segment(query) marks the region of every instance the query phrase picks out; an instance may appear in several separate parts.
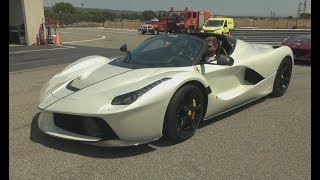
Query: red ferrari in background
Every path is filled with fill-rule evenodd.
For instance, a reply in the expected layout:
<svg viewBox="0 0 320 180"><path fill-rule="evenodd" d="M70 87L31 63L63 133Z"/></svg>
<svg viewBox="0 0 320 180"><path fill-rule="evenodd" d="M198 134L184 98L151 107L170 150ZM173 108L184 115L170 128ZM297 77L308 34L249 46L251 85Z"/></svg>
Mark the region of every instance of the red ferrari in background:
<svg viewBox="0 0 320 180"><path fill-rule="evenodd" d="M311 61L311 36L310 34L308 35L296 35L290 36L284 40L281 44L281 45L285 45L290 47L292 49L294 57L297 60L306 60Z"/></svg>

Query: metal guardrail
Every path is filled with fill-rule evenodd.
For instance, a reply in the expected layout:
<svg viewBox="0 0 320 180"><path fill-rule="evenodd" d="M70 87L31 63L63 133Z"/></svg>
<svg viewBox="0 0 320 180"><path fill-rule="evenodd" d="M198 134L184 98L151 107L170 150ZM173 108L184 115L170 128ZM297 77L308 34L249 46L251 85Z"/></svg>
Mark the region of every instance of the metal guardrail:
<svg viewBox="0 0 320 180"><path fill-rule="evenodd" d="M279 45L280 45L283 40L289 36L293 35L306 34L311 34L311 29L260 29L238 28L233 31L232 36L236 37L238 39L245 40L243 41L249 42L262 44Z"/></svg>

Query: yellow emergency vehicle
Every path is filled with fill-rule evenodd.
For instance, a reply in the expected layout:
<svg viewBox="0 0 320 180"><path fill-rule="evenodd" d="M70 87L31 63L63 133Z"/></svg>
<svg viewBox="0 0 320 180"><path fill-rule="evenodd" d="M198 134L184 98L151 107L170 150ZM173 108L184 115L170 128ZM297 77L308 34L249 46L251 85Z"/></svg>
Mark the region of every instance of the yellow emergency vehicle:
<svg viewBox="0 0 320 180"><path fill-rule="evenodd" d="M230 34L230 32L232 32L234 28L234 22L233 18L217 17L213 18L210 18L204 23L202 27L201 32L207 32L219 34Z"/></svg>

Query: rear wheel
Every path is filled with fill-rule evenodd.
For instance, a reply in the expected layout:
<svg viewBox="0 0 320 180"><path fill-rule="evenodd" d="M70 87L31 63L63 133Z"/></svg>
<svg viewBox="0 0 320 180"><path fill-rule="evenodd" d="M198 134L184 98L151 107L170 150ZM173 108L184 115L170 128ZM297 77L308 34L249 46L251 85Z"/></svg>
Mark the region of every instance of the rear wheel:
<svg viewBox="0 0 320 180"><path fill-rule="evenodd" d="M284 58L278 68L277 73L275 78L273 88L273 92L270 94L275 97L279 97L283 95L287 90L290 82L292 71L292 62L290 58Z"/></svg>
<svg viewBox="0 0 320 180"><path fill-rule="evenodd" d="M198 127L200 122L203 117L204 113L204 98L202 93L200 89L193 85L185 85L177 91L170 101L166 112L163 131L164 137L168 139L176 142L180 142L192 137Z"/></svg>
<svg viewBox="0 0 320 180"><path fill-rule="evenodd" d="M158 30L156 28L153 33L155 35L159 34L158 33Z"/></svg>

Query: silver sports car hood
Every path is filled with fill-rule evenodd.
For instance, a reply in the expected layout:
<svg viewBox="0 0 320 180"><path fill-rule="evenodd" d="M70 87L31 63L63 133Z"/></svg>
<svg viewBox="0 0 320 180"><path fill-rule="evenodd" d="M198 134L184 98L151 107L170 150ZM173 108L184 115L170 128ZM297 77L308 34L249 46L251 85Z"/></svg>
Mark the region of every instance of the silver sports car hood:
<svg viewBox="0 0 320 180"><path fill-rule="evenodd" d="M104 64L109 61L110 61L110 59L100 56L89 56L82 58L69 65L59 73L57 74L52 78L41 88L40 93L40 102L47 96L62 85L76 77L80 74L91 69L94 69Z"/></svg>
<svg viewBox="0 0 320 180"><path fill-rule="evenodd" d="M148 77L158 70L160 68L142 68L132 67L132 65L121 62L115 63L109 59L99 56L94 56L90 58L85 58L85 60L80 63L77 61L66 68L60 73L55 76L43 87L41 91L40 102L42 102L46 97L51 96L57 98L56 100L63 98L79 90L83 89L92 85L111 78L116 77L120 75L125 75L123 81L118 83L118 85L127 81L132 82L138 81L144 79ZM116 85L117 83L113 83L113 86ZM95 62L90 64L87 62Z"/></svg>
<svg viewBox="0 0 320 180"><path fill-rule="evenodd" d="M106 64L102 65L102 66L88 70L89 71L84 72L71 81L73 82L69 84L71 85L71 86L78 89L82 89L96 83L106 79L108 79L127 72L130 71L134 70L129 68L124 67L120 67L108 64Z"/></svg>

